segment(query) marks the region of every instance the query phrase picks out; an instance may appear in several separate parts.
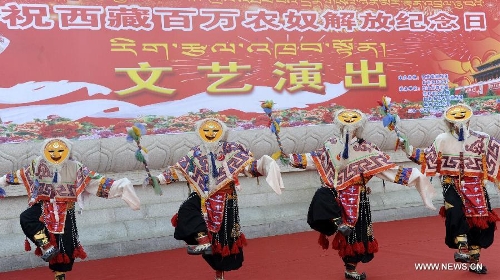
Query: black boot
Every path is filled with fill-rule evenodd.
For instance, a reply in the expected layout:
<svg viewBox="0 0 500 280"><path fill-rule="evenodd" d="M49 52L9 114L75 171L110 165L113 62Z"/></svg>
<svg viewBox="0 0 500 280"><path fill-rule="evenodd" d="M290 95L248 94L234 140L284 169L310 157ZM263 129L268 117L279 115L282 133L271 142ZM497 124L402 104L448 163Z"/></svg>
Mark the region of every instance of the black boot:
<svg viewBox="0 0 500 280"><path fill-rule="evenodd" d="M33 238L35 242L35 243L42 251L42 255L41 257L44 261L49 262L52 258L56 256L59 251L55 246L51 245L47 236L44 230L41 230L35 234Z"/></svg>
<svg viewBox="0 0 500 280"><path fill-rule="evenodd" d="M337 219L333 219L333 221L337 227L337 231L341 233L341 234L345 236L349 236L352 231L352 228L343 222L341 218L335 218Z"/></svg>
<svg viewBox="0 0 500 280"><path fill-rule="evenodd" d="M187 253L191 255L195 255L206 254L211 255L212 253L212 248L209 237L204 233L199 233L197 238L195 239L198 243L198 245L189 245L187 248Z"/></svg>
<svg viewBox="0 0 500 280"><path fill-rule="evenodd" d="M356 271L356 265L358 264L345 263L346 270L345 271L345 277L346 279L363 280L367 278L366 274L364 272L360 274Z"/></svg>
<svg viewBox="0 0 500 280"><path fill-rule="evenodd" d="M470 262L470 258L468 248L467 238L466 235L458 235L456 239L456 243L459 251L454 253L454 258L455 262L468 263Z"/></svg>
<svg viewBox="0 0 500 280"><path fill-rule="evenodd" d="M487 268L481 264L479 263L480 253L480 247L475 245L473 245L469 247L470 263L469 267L469 271L478 274L486 274L487 272Z"/></svg>

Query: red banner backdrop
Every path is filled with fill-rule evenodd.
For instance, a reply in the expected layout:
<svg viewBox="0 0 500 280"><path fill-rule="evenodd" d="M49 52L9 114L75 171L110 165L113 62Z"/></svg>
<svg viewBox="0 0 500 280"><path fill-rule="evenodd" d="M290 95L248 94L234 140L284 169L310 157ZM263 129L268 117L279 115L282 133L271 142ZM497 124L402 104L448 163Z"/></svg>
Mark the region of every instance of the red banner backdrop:
<svg viewBox="0 0 500 280"><path fill-rule="evenodd" d="M379 118L377 103L383 95L391 97L394 103L393 108L403 118L416 118L439 115L443 108L458 100L468 102L479 115L499 112L496 61L500 46L500 5L494 0L419 1L367 0L255 0L129 1L125 0L37 1L2 1L0 6L0 110L2 142L14 142L60 136L77 139L122 136L126 128L135 122L146 123L150 133L175 133L192 130L193 123L202 117L213 116L226 120L230 127L247 129L267 125L267 120L260 107L261 100L274 100L276 112L284 126L330 123L334 110L343 107L362 109L373 119Z"/></svg>

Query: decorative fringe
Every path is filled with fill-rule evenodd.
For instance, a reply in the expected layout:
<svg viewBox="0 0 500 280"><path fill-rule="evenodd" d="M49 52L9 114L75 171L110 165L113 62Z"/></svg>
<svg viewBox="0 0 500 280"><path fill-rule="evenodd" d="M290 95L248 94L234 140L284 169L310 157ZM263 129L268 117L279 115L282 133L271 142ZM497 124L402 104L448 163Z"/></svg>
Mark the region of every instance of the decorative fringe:
<svg viewBox="0 0 500 280"><path fill-rule="evenodd" d="M35 255L39 257L43 256L42 255L42 252L40 247L37 247L34 252Z"/></svg>
<svg viewBox="0 0 500 280"><path fill-rule="evenodd" d="M467 217L467 221L469 225L469 227L475 227L480 229L484 229L488 228L488 224L487 219L488 221L488 217Z"/></svg>
<svg viewBox="0 0 500 280"><path fill-rule="evenodd" d="M345 238L342 234L338 233L336 233L333 240L332 241L332 249L341 251L340 250L347 245L347 242Z"/></svg>
<svg viewBox="0 0 500 280"><path fill-rule="evenodd" d="M221 252L222 257L225 257L230 255L230 252L229 247L230 246L226 245L222 248L222 254Z"/></svg>
<svg viewBox="0 0 500 280"><path fill-rule="evenodd" d="M213 245L213 249L215 253L222 254L222 247L220 243L218 242L217 242Z"/></svg>
<svg viewBox="0 0 500 280"><path fill-rule="evenodd" d="M354 256L357 254L374 253L378 252L378 242L375 238L373 241L368 241L367 247L363 242L357 242L353 244L348 244L344 236L337 233L334 238L332 242L332 249L338 250L339 257Z"/></svg>
<svg viewBox="0 0 500 280"><path fill-rule="evenodd" d="M379 248L378 242L374 237L373 241L369 241L368 244L368 253L377 253Z"/></svg>
<svg viewBox="0 0 500 280"><path fill-rule="evenodd" d="M77 249L76 247L73 253L73 259L79 258L83 260L87 258L87 254L83 248L83 246L79 245L78 245Z"/></svg>
<svg viewBox="0 0 500 280"><path fill-rule="evenodd" d="M48 262L51 264L59 264L63 263L65 264L69 264L71 261L69 257L66 253L58 253L58 254Z"/></svg>
<svg viewBox="0 0 500 280"><path fill-rule="evenodd" d="M176 228L178 224L178 213L176 213L172 216L171 221L171 223L174 228Z"/></svg>
<svg viewBox="0 0 500 280"><path fill-rule="evenodd" d="M222 246L222 245L219 241L215 240L214 241L212 245L212 250L214 254L218 254L223 256L221 257L226 257L230 255L235 255L241 252L241 248L242 248L247 245L247 242L245 237L242 233L239 238L235 240L232 246L226 245Z"/></svg>
<svg viewBox="0 0 500 280"><path fill-rule="evenodd" d="M495 229L496 227L496 222L500 220L498 216L495 212L491 211L488 216L478 217L467 217L467 221L470 227L475 227L480 229L484 229L488 228L491 224L495 224Z"/></svg>
<svg viewBox="0 0 500 280"><path fill-rule="evenodd" d="M63 259L63 263L67 264L71 262L71 261L68 255L64 253L63 255L62 253Z"/></svg>
<svg viewBox="0 0 500 280"><path fill-rule="evenodd" d="M26 238L24 243L25 251L31 251L32 247L31 249L31 245L27 238Z"/></svg>
<svg viewBox="0 0 500 280"><path fill-rule="evenodd" d="M446 217L446 211L445 206L441 206L439 211L439 215L444 218Z"/></svg>
<svg viewBox="0 0 500 280"><path fill-rule="evenodd" d="M241 232L239 239L240 241L241 239L241 246L239 247L247 246L247 240L244 234L242 233Z"/></svg>
<svg viewBox="0 0 500 280"><path fill-rule="evenodd" d="M353 250L355 254L364 254L366 250L365 251L365 247L363 243L361 242L357 242L353 244L352 243Z"/></svg>
<svg viewBox="0 0 500 280"><path fill-rule="evenodd" d="M49 235L49 240L50 244L56 247L57 245L57 240L54 234L55 233L50 232Z"/></svg>
<svg viewBox="0 0 500 280"><path fill-rule="evenodd" d="M353 245L349 244L347 244L343 249L342 247L340 251L339 252L339 256L342 252L343 256L341 257L348 256L353 256L355 255Z"/></svg>
<svg viewBox="0 0 500 280"><path fill-rule="evenodd" d="M318 240L318 244L325 250L329 248L329 240L327 236L323 234L320 234Z"/></svg>
<svg viewBox="0 0 500 280"><path fill-rule="evenodd" d="M231 254L235 255L236 254L240 253L240 249L238 247L236 243L234 243L231 249Z"/></svg>

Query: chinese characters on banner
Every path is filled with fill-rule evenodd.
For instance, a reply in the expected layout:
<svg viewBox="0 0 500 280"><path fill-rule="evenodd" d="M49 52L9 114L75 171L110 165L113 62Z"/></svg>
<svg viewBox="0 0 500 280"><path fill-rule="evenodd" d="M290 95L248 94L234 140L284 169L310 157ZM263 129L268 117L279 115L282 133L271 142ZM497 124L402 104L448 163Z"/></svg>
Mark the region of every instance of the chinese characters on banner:
<svg viewBox="0 0 500 280"><path fill-rule="evenodd" d="M7 66L1 70L0 93L1 142L15 142L58 136L80 139L110 137L125 133L125 128L135 122L145 122L151 134L190 132L195 121L208 115L221 118L234 128L250 129L267 125L259 104L263 100L274 100L284 127L330 123L334 111L340 107L360 108L374 120L378 119L377 102L382 96L390 96L403 119L433 115L452 102L476 100L474 109L481 113L496 113L498 75L495 66L495 56L500 50L500 35L490 31L498 26L499 5L494 2L471 0L467 1L291 0L232 1L218 0L178 1L118 1L104 0L0 1L0 63ZM480 82L489 94L462 94Z"/></svg>

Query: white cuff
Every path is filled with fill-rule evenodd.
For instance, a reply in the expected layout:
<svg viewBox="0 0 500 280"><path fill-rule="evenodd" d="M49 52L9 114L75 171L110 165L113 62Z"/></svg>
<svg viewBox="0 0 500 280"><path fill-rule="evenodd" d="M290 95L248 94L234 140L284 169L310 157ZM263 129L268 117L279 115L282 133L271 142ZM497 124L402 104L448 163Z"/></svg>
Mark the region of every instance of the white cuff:
<svg viewBox="0 0 500 280"><path fill-rule="evenodd" d="M109 193L108 198L112 198L121 197L128 205L128 206L134 210L140 210L140 200L136 194L133 186L129 179L123 178L124 179L115 180L113 184L110 189Z"/></svg>
<svg viewBox="0 0 500 280"><path fill-rule="evenodd" d="M275 160L267 155L262 156L257 162L257 171L266 177L267 182L270 186L277 194L281 194L281 189L284 189L284 186L279 166Z"/></svg>

